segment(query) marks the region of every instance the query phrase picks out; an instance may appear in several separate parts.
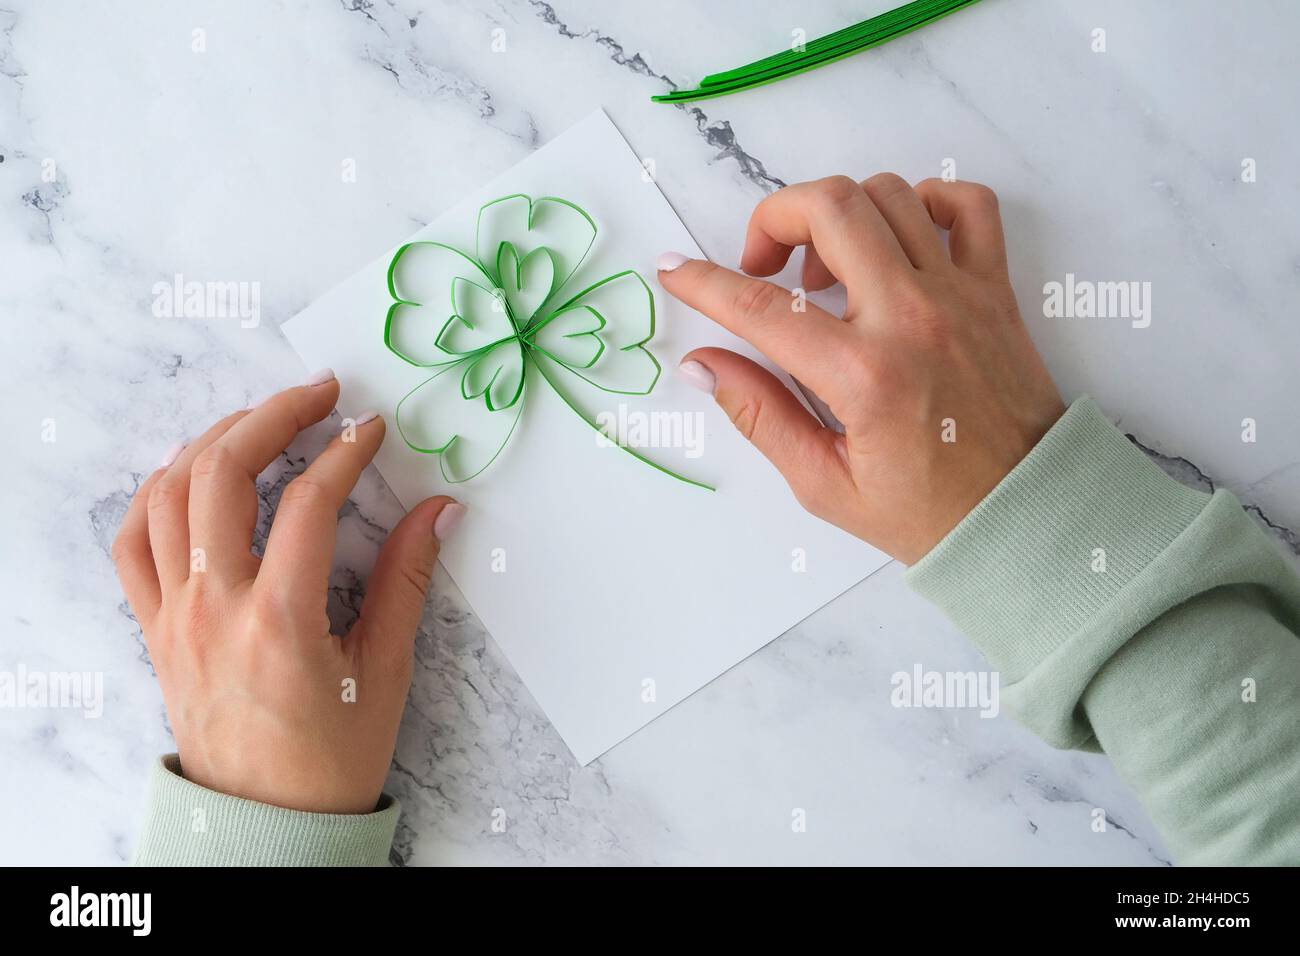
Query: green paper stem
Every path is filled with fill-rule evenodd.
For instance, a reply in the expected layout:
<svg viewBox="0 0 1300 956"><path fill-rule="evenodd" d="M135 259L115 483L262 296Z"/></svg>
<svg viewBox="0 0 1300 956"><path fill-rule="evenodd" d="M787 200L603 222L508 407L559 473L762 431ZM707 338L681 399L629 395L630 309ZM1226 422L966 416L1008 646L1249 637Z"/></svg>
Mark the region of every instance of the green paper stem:
<svg viewBox="0 0 1300 956"><path fill-rule="evenodd" d="M973 3L978 0L915 0L910 3L813 41L801 51L787 50L739 67L706 76L697 89L678 90L650 97L654 102L679 103L735 93L808 71L889 41L928 24Z"/></svg>
<svg viewBox="0 0 1300 956"><path fill-rule="evenodd" d="M717 491L714 486L683 476L655 462L620 442L614 441L615 445L633 457L659 471L687 484L710 491ZM535 367L557 395L578 417L599 434L604 434L600 427L586 416L556 383L546 371L541 362L535 362Z"/></svg>
<svg viewBox="0 0 1300 956"><path fill-rule="evenodd" d="M386 348L408 364L437 371L398 402L395 418L405 445L419 454L439 455L442 475L449 484L459 484L478 476L500 456L522 417L528 367L532 366L566 406L598 434L606 434L578 405L546 367L547 360L569 371L579 381L609 395L649 395L663 370L647 346L655 331L654 294L643 277L628 269L592 283L566 299L559 294L581 265L595 242L596 223L580 206L554 196L534 200L519 193L486 203L479 209L475 257L439 242L417 241L400 246L387 266L387 285L392 302L386 315L383 338ZM463 437L457 431L430 446L410 437L402 410L422 389L448 374L461 376L457 400L483 404L486 414L514 413L499 447L471 474L458 478L450 473L447 460ZM425 362L403 351L394 340L394 324L402 309L426 307L398 291L398 262L415 247L429 247L463 260L456 268L450 296L451 315L439 321L431 335L434 346L444 357ZM528 202L527 231L533 230L538 207L550 203L572 210L590 227L591 238L564 275L559 274L560 260L552 249L540 244L523 256L509 240L487 245L487 260L483 260L484 214L494 205L516 200ZM619 354L642 353L640 368L652 372L648 382L636 387L603 386L594 376L609 351L601 334L610 330L606 315L594 307L598 291L621 280L635 280L644 292L649 324L645 336L616 350ZM493 331L490 320L480 331L457 300L458 283L469 300L488 294L503 311L510 325ZM595 339L596 353L585 362L568 361L538 341L553 321L561 339ZM535 261L550 278L543 295L528 307L529 315L517 315L507 282L522 296L526 264ZM683 483L711 491L716 488L668 469L623 443L620 436L605 436L635 459ZM520 349L519 382L512 388L509 380L503 380L505 391L494 401L494 388L507 367L511 346ZM443 341L486 330L490 341L461 352ZM477 388L469 383L480 367L485 371L476 378ZM591 323L572 332L574 321Z"/></svg>

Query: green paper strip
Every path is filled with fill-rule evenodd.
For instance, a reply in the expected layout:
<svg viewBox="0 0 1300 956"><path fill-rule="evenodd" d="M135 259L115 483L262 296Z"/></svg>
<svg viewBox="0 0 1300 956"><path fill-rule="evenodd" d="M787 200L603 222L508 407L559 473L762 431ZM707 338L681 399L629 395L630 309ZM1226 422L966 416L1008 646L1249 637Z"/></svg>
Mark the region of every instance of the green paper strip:
<svg viewBox="0 0 1300 956"><path fill-rule="evenodd" d="M801 51L787 50L736 68L706 76L698 89L672 91L650 97L654 102L679 103L735 93L801 73L881 44L926 25L977 1L973 0L915 0L910 3L813 41Z"/></svg>
<svg viewBox="0 0 1300 956"><path fill-rule="evenodd" d="M435 370L433 375L401 398L394 417L404 442L415 452L439 456L442 475L449 484L459 484L478 476L500 456L522 417L528 368L532 367L557 395L584 423L639 461L683 483L711 491L714 487L671 471L609 435L578 406L545 363L550 362L572 373L577 379L605 394L648 395L658 382L662 368L646 346L655 332L654 292L638 273L627 269L593 283L561 301L558 294L586 258L596 239L596 223L580 206L554 196L536 200L518 193L485 203L478 212L476 256L434 241L417 241L400 246L387 266L387 286L392 301L384 321L384 347L411 366ZM458 430L431 444L412 438L402 409L425 388L440 384L443 375L461 376L456 400L480 404L488 415L512 415L499 445L472 474L453 476L447 462L462 437ZM404 310L426 307L398 290L397 266L406 254L417 249L437 250L457 262L450 292L451 315L444 320L438 312L429 336L437 356L429 362L405 351L396 340L394 325ZM527 231L533 230L538 208L547 203L571 211L590 227L591 238L574 261L562 260L553 249L539 244L520 259L520 250L509 240L489 244L484 258L484 216L493 207L519 200L527 201ZM603 337L614 331L605 314L596 307L601 291L629 285L633 279L644 293L646 334L611 351ZM595 375L618 355L635 358L648 381L638 386L618 387L600 384ZM492 331L474 324L474 300L481 309L484 295L493 299L493 312L504 312L509 324ZM517 383L506 382L499 392L496 385L515 355L511 347L517 347L522 357ZM557 345L592 348L596 348L590 358L564 358ZM457 339L486 331L487 342L461 350ZM521 296L541 291L541 295L521 314ZM542 285L528 290L525 274L544 277ZM538 340L557 337L549 346ZM480 368L491 373L485 382Z"/></svg>

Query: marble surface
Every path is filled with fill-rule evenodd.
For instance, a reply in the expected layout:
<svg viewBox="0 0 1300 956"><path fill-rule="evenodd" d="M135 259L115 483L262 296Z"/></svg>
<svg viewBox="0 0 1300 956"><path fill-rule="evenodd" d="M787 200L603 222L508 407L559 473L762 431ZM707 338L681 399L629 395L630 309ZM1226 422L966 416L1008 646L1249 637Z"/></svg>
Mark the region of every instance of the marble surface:
<svg viewBox="0 0 1300 956"><path fill-rule="evenodd" d="M0 862L120 864L132 852L149 761L172 747L159 692L137 627L121 597L106 552L131 494L172 441L304 374L276 327L331 285L597 106L605 106L708 254L735 263L752 204L779 185L835 172L937 176L951 159L959 177L989 182L1001 194L1017 291L1033 334L1066 395L1088 392L1158 460L1190 482L1231 486L1291 552L1300 548L1300 434L1294 392L1300 266L1294 37L1300 10L1279 0L1230 11L1209 0L1180 4L1177 23L1161 3L989 0L875 52L754 92L680 108L650 104L648 96L784 46L797 27L812 37L862 18L861 2L598 3L592 0L67 3L6 1L0 14L0 303L7 360L0 390L10 434L0 529L0 593L5 616L0 667L103 672L106 701L97 721L68 710L0 710ZM889 566L587 768L578 767L442 572L418 638L416 676L390 782L405 808L393 857L402 863L931 863L1167 864L1156 829L1102 757L1052 751L1004 716L890 706L894 671L981 669L979 655ZM372 471L343 513L332 611L343 624L355 613L370 561L399 508ZM1065 277L1152 282L1153 321L1044 318L1042 285ZM196 280L260 283L261 322L155 318L152 287L178 273ZM320 431L302 438L265 477L265 509L324 439ZM1239 440L1244 417L1258 421L1258 442ZM1089 827L1095 806L1112 822L1104 834ZM1244 159L1256 160L1257 181L1241 182ZM1106 53L1092 51L1094 28L1106 30ZM495 809L505 810L505 833L491 830Z"/></svg>

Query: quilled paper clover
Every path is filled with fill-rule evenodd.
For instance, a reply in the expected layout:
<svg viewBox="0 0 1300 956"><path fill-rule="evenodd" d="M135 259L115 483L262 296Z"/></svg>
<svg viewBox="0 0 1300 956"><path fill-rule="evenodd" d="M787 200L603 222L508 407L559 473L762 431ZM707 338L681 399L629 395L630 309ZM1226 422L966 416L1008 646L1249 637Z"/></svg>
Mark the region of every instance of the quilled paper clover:
<svg viewBox="0 0 1300 956"><path fill-rule="evenodd" d="M598 232L594 220L576 204L560 198L514 194L489 202L478 210L474 255L436 241L415 241L399 247L389 265L386 281L392 300L384 326L384 345L405 363L435 372L398 402L395 418L400 435L413 451L438 456L443 479L452 484L471 480L492 464L510 440L525 408L530 366L589 428L600 429L565 392L571 384L620 395L648 395L657 384L662 368L646 346L655 333L654 293L635 270L620 271L569 294L565 291L592 249ZM709 486L672 472L623 444L616 447L678 480L712 490Z"/></svg>

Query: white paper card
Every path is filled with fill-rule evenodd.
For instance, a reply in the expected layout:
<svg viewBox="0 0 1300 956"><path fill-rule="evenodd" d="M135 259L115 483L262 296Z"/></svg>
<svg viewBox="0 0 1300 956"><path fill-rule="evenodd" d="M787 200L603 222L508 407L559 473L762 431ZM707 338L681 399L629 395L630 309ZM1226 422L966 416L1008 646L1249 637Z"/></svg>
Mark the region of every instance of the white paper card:
<svg viewBox="0 0 1300 956"><path fill-rule="evenodd" d="M457 205L412 238L433 239L473 253L477 211L485 202L514 193L563 197L583 207L600 226L594 248L566 288L572 291L626 268L638 270L655 291L656 333L649 346L665 369L651 396L609 396L569 379L570 391L591 415L604 410L631 428L639 427L678 447L638 447L639 452L673 470L718 487L713 493L676 481L605 442L530 371L521 419L508 445L491 467L469 482L447 487L435 457L408 449L394 424L393 408L430 373L405 364L385 348L381 337L389 299L385 279L392 252L367 266L281 327L309 368L332 367L343 385L339 411L349 417L373 408L384 413L389 429L376 466L407 509L429 496L448 492L468 505L467 517L442 548L441 561L579 762L589 762L888 562L888 557L802 511L778 473L734 428L710 397L686 385L672 372L684 352L705 344L729 348L769 365L753 349L658 288L654 264L660 251L703 255L604 112L599 110Z"/></svg>

